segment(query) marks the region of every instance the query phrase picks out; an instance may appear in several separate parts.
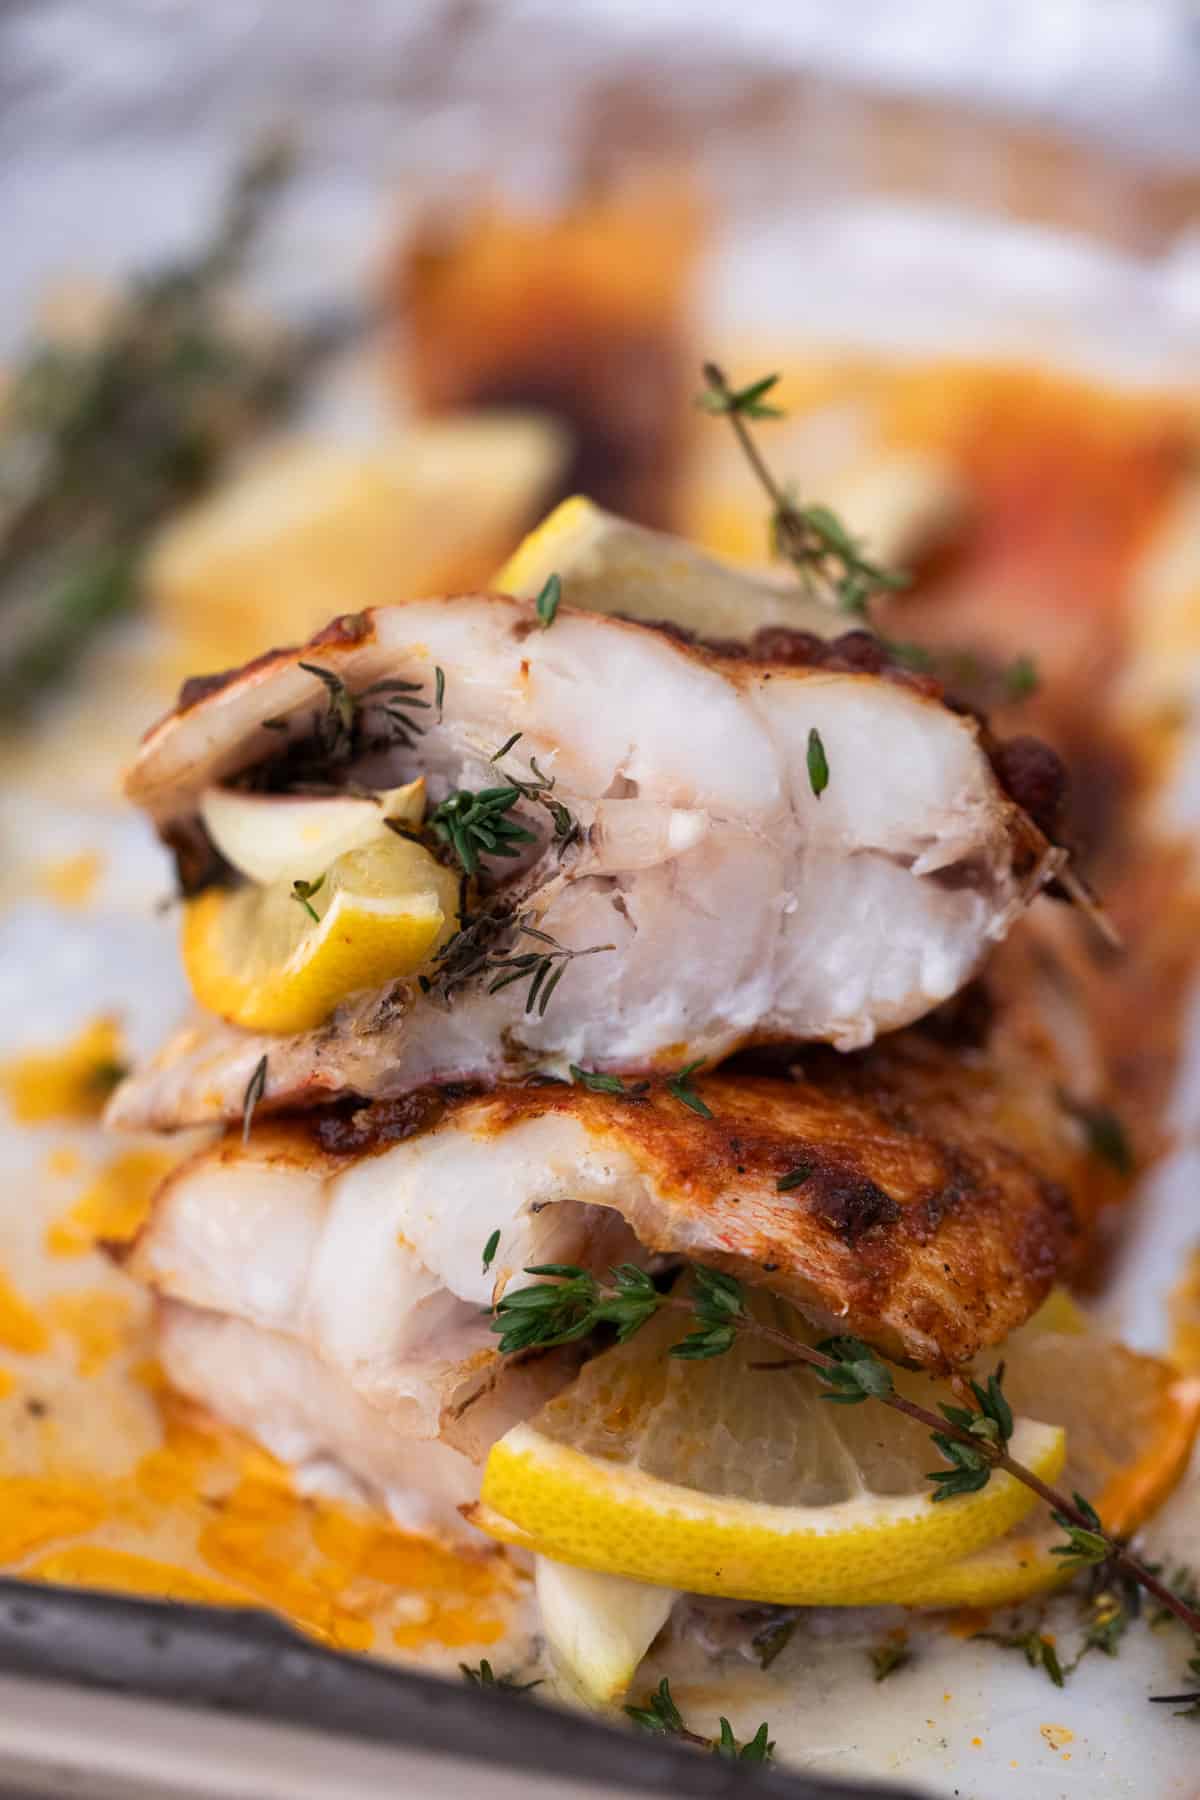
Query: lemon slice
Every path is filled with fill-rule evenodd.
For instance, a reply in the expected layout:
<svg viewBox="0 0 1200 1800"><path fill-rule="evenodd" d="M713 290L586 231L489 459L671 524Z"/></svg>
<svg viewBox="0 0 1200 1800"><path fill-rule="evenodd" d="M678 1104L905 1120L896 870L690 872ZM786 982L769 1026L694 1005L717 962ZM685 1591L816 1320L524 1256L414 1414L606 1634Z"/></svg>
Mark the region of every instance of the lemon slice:
<svg viewBox="0 0 1200 1800"><path fill-rule="evenodd" d="M337 858L306 905L297 900L290 881L207 891L187 906L182 933L182 958L195 995L205 1008L247 1029L298 1033L318 1026L349 993L376 988L422 967L456 927L458 879L420 845L390 833L389 837Z"/></svg>
<svg viewBox="0 0 1200 1800"><path fill-rule="evenodd" d="M1054 1313L1046 1309L1005 1343L1005 1390L1015 1411L1065 1428L1068 1450L1060 1490L1087 1495L1110 1530L1125 1537L1140 1527L1167 1497L1186 1467L1200 1420L1200 1381L1180 1377L1178 1370L1157 1358L1139 1354L1094 1332L1078 1310L1064 1314L1060 1300ZM867 1595L872 1602L931 1607L989 1607L1018 1601L1051 1588L1074 1573L1050 1552L1065 1536L1042 1509L1003 1538L957 1562L887 1583Z"/></svg>
<svg viewBox="0 0 1200 1800"><path fill-rule="evenodd" d="M295 439L261 450L194 507L171 519L152 547L146 572L152 607L175 633L188 668L236 665L270 644L300 641L335 614L382 604L402 595L468 591L482 583L555 486L569 453L566 436L553 422L530 413L478 413L437 420L410 421L363 447L329 438Z"/></svg>
<svg viewBox="0 0 1200 1800"><path fill-rule="evenodd" d="M641 527L601 509L581 495L565 500L526 538L495 577L493 586L519 597L536 598L551 573L560 576L563 601L580 609L655 621L670 620L708 639L749 638L762 626L781 625L833 639L855 622L803 594L794 582L774 582L711 557L680 538Z"/></svg>
<svg viewBox="0 0 1200 1800"><path fill-rule="evenodd" d="M495 1537L511 1539L561 1562L683 1591L786 1604L855 1604L866 1590L931 1572L1002 1536L1030 1510L1035 1497L1012 1478L998 1472L980 1492L934 1504L927 1472L939 1462L925 1428L875 1403L843 1408L826 1403L821 1385L805 1372L755 1369L763 1348L743 1335L726 1355L686 1364L666 1354L683 1332L678 1315L661 1313L633 1339L591 1361L566 1391L494 1445L485 1469L476 1523ZM1018 1419L1011 1452L1046 1480L1055 1479L1066 1454L1062 1428ZM949 1390L926 1376L897 1375L897 1384L932 1405ZM759 1294L752 1304L800 1336L804 1328L782 1303Z"/></svg>

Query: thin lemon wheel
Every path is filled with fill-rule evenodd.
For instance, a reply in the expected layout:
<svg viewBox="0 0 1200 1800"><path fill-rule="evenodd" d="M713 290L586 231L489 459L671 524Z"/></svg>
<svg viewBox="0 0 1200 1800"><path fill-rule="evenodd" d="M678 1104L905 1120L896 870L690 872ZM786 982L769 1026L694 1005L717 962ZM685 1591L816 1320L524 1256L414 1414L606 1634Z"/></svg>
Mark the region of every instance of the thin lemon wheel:
<svg viewBox="0 0 1200 1800"><path fill-rule="evenodd" d="M1155 1357L1139 1354L1060 1314L1039 1316L1004 1345L1006 1392L1015 1409L1066 1430L1068 1453L1059 1489L1088 1496L1108 1530L1125 1537L1140 1528L1170 1494L1186 1468L1200 1421L1200 1382ZM992 1607L1019 1601L1054 1588L1074 1573L1051 1549L1065 1540L1062 1531L1042 1508L1004 1537L958 1562L885 1584L867 1595L871 1602L928 1608Z"/></svg>
<svg viewBox="0 0 1200 1800"><path fill-rule="evenodd" d="M457 925L458 879L420 845L394 835L336 859L309 900L315 920L286 880L263 886L251 884L230 890L212 888L187 905L181 945L185 969L197 999L205 1008L242 1027L269 1032L299 1032L319 1026L350 993L377 988L424 967Z"/></svg>
<svg viewBox="0 0 1200 1800"><path fill-rule="evenodd" d="M677 1314L661 1314L630 1341L591 1361L566 1391L494 1445L486 1465L475 1522L494 1537L508 1539L566 1564L694 1593L787 1604L858 1604L864 1591L959 1560L1009 1531L1034 1505L1034 1495L1008 1475L997 1472L981 1491L935 1504L926 1473L939 1461L924 1427L876 1403L844 1408L825 1403L821 1385L805 1372L757 1370L763 1347L742 1336L725 1356L685 1363L666 1354L684 1330ZM1066 1454L1062 1428L1019 1419L1011 1453L1049 1482L1057 1478ZM903 1387L931 1404L949 1391L928 1377L906 1376ZM759 1295L753 1302L798 1335L804 1328L783 1304Z"/></svg>

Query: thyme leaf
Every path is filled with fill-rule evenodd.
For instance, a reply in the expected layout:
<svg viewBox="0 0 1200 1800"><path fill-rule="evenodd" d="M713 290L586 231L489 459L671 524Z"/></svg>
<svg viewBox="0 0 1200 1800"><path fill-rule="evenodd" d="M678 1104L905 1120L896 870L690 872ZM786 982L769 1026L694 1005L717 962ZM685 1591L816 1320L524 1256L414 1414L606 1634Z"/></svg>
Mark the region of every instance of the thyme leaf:
<svg viewBox="0 0 1200 1800"><path fill-rule="evenodd" d="M776 1183L776 1192L783 1193L792 1191L804 1184L810 1177L813 1172L811 1164L800 1164L790 1170L778 1179Z"/></svg>
<svg viewBox="0 0 1200 1800"><path fill-rule="evenodd" d="M707 1738L687 1728L671 1693L668 1678L664 1676L658 1687L641 1706L625 1705L624 1712L637 1727L651 1734L675 1736L727 1759L766 1764L773 1758L774 1744L769 1738L769 1728L766 1722L761 1723L752 1738L741 1744L736 1738L729 1721L722 1716L717 1740Z"/></svg>
<svg viewBox="0 0 1200 1800"><path fill-rule="evenodd" d="M249 1137L254 1113L265 1092L268 1069L268 1056L264 1053L254 1068L244 1093L242 1115L242 1143L247 1144Z"/></svg>
<svg viewBox="0 0 1200 1800"><path fill-rule="evenodd" d="M586 1070L572 1063L568 1068L572 1082L590 1091L611 1094L629 1098L639 1097L649 1090L650 1084L647 1080L637 1081L627 1088L621 1077L614 1074Z"/></svg>
<svg viewBox="0 0 1200 1800"><path fill-rule="evenodd" d="M809 730L807 746L807 769L811 791L818 800L827 787L829 780L829 766L822 738L815 727Z"/></svg>
<svg viewBox="0 0 1200 1800"><path fill-rule="evenodd" d="M458 1664L461 1674L470 1685L500 1689L516 1693L528 1693L543 1683L539 1680L523 1683L518 1681L511 1672L496 1676L489 1661L483 1658L478 1665L472 1666L465 1663Z"/></svg>
<svg viewBox="0 0 1200 1800"><path fill-rule="evenodd" d="M1034 1628L1022 1633L1005 1634L984 1632L974 1634L975 1640L991 1642L1003 1648L1022 1652L1029 1667L1034 1669L1041 1668L1056 1687L1065 1687L1065 1675L1053 1641Z"/></svg>
<svg viewBox="0 0 1200 1800"><path fill-rule="evenodd" d="M542 629L546 630L555 622L561 598L561 581L558 573L552 573L548 577L535 602L535 608Z"/></svg>
<svg viewBox="0 0 1200 1800"><path fill-rule="evenodd" d="M875 1682L880 1683L896 1670L912 1662L912 1655L907 1645L902 1639L889 1638L879 1645L869 1650L868 1655L873 1668Z"/></svg>
<svg viewBox="0 0 1200 1800"><path fill-rule="evenodd" d="M510 785L475 791L457 790L440 803L430 816L429 824L439 839L450 847L467 875L476 875L482 855L509 858L519 855L518 844L536 842L536 835L510 816L521 795L518 787Z"/></svg>
<svg viewBox="0 0 1200 1800"><path fill-rule="evenodd" d="M300 904L313 922L319 924L320 917L311 903L312 898L321 890L327 877L323 874L314 882L302 879L293 880L291 890L291 898Z"/></svg>
<svg viewBox="0 0 1200 1800"><path fill-rule="evenodd" d="M690 1077L704 1066L706 1059L698 1059L686 1065L667 1081L666 1086L671 1095L702 1118L709 1119L713 1117L711 1110L691 1084Z"/></svg>

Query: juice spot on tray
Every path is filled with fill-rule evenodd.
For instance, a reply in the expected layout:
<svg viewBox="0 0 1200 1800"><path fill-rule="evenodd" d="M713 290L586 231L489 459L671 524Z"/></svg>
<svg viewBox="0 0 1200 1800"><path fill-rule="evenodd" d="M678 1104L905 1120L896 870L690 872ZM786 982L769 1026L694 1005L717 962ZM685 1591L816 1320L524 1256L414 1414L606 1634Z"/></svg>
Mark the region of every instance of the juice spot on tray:
<svg viewBox="0 0 1200 1800"><path fill-rule="evenodd" d="M81 909L87 906L93 898L96 886L103 869L103 857L94 849L45 863L38 872L38 885L45 894L64 908Z"/></svg>
<svg viewBox="0 0 1200 1800"><path fill-rule="evenodd" d="M133 1325L134 1311L131 1301L124 1295L104 1288L90 1288L61 1293L51 1297L46 1313L55 1327L74 1339L78 1374L85 1379L97 1374L127 1342Z"/></svg>
<svg viewBox="0 0 1200 1800"><path fill-rule="evenodd" d="M48 1333L37 1312L20 1296L4 1274L0 1271L0 1345L5 1349L23 1354L38 1354L47 1347Z"/></svg>
<svg viewBox="0 0 1200 1800"><path fill-rule="evenodd" d="M161 1150L127 1149L114 1157L68 1212L50 1226L46 1235L47 1248L56 1256L82 1256L102 1242L126 1244L134 1238L148 1215L153 1195L175 1159Z"/></svg>
<svg viewBox="0 0 1200 1800"><path fill-rule="evenodd" d="M75 1038L57 1050L32 1052L0 1064L0 1090L5 1094L14 1117L21 1124L39 1124L57 1120L87 1121L97 1118L126 1065L121 1032L116 1019L105 1015L92 1020Z"/></svg>

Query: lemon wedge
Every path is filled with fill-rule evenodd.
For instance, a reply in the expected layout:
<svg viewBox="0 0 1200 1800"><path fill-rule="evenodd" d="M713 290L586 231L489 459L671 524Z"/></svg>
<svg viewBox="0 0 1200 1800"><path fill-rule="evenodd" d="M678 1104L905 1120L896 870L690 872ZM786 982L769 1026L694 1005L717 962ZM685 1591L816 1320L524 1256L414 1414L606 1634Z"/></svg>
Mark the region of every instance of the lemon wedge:
<svg viewBox="0 0 1200 1800"><path fill-rule="evenodd" d="M1005 1392L1015 1410L1066 1430L1067 1460L1059 1488L1087 1495L1109 1530L1126 1537L1139 1528L1167 1497L1186 1467L1200 1420L1200 1384L1157 1357L1140 1354L1101 1336L1073 1304L1058 1298L1004 1344ZM1019 1601L1054 1587L1074 1572L1050 1552L1065 1536L1042 1509L1005 1536L962 1560L884 1584L866 1596L873 1603L930 1607L990 1607Z"/></svg>
<svg viewBox="0 0 1200 1800"><path fill-rule="evenodd" d="M387 837L338 858L306 900L297 897L290 881L206 891L186 907L181 952L194 995L205 1008L244 1028L273 1032L299 1032L318 1026L349 993L380 987L423 966L457 926L458 879L419 844L389 833Z"/></svg>
<svg viewBox="0 0 1200 1800"><path fill-rule="evenodd" d="M666 1622L677 1595L674 1591L537 1557L535 1575L540 1618L555 1668L591 1705L609 1705L626 1691L646 1653Z"/></svg>
<svg viewBox="0 0 1200 1800"><path fill-rule="evenodd" d="M804 1372L756 1370L763 1349L743 1335L724 1356L686 1364L666 1354L683 1332L677 1315L661 1313L634 1338L591 1361L569 1388L492 1447L474 1521L492 1536L516 1542L560 1562L676 1590L785 1604L854 1604L879 1586L929 1574L1003 1536L1031 1509L1035 1496L1009 1476L998 1472L981 1491L935 1504L926 1472L938 1461L924 1427L879 1405L830 1406L819 1383ZM1064 1430L1020 1418L1011 1441L1012 1455L1050 1482L1065 1460ZM947 1386L924 1376L897 1374L897 1386L929 1405L949 1396ZM796 1335L808 1335L792 1310L760 1294L751 1303Z"/></svg>
<svg viewBox="0 0 1200 1800"><path fill-rule="evenodd" d="M655 621L670 620L708 639L748 638L763 626L780 625L833 639L849 627L846 616L804 595L794 583L777 583L716 559L679 538L642 527L603 510L581 495L562 502L520 545L493 580L494 587L522 598L535 598L551 574L559 575L563 601L580 609Z"/></svg>

